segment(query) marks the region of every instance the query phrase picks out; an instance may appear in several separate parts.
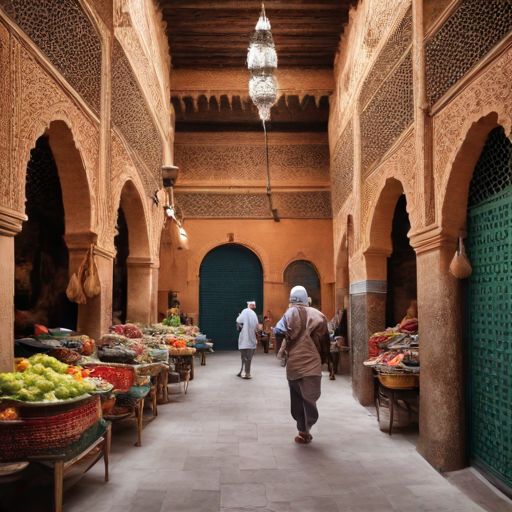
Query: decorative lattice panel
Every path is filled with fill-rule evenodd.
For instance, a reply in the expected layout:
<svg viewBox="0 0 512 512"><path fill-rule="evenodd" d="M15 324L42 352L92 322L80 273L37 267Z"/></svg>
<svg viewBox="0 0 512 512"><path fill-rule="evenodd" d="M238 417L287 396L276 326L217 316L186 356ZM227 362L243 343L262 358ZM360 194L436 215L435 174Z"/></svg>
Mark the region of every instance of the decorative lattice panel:
<svg viewBox="0 0 512 512"><path fill-rule="evenodd" d="M371 165L381 158L405 130L410 126L414 119L413 79L412 60L412 54L409 50L402 61L393 72L391 72L360 116L361 131L362 165L363 172L367 171Z"/></svg>
<svg viewBox="0 0 512 512"><path fill-rule="evenodd" d="M35 146L30 153L30 159L27 165L26 184L26 200L33 206L42 206L48 210L55 211L56 217L64 217L64 213L62 199L62 192L56 163L47 137L42 136L36 142Z"/></svg>
<svg viewBox="0 0 512 512"><path fill-rule="evenodd" d="M331 173L332 187L332 206L333 214L336 215L340 210L352 191L353 181L354 157L354 147L352 121L349 121L340 139L336 154L333 160Z"/></svg>
<svg viewBox="0 0 512 512"><path fill-rule="evenodd" d="M472 68L498 43L512 30L512 0L463 0L459 6L441 28L426 45L426 65L427 91L429 102L433 105Z"/></svg>
<svg viewBox="0 0 512 512"><path fill-rule="evenodd" d="M89 19L81 8L78 0L0 0L0 4L8 15L14 20L42 51L76 91L80 94L93 110L99 113L100 109L101 77L101 44L100 39Z"/></svg>
<svg viewBox="0 0 512 512"><path fill-rule="evenodd" d="M115 40L112 67L112 121L121 131L125 139L138 154L144 162L152 175L153 181L161 183L162 145L158 131L149 112L142 92L134 75L128 60L119 42ZM150 193L154 193L154 183L148 182L146 177L146 185Z"/></svg>
<svg viewBox="0 0 512 512"><path fill-rule="evenodd" d="M264 146L246 145L213 146L209 145L175 145L175 164L179 167L184 180L209 180L213 181L238 179L245 180L266 180L266 158ZM327 145L286 145L269 147L269 158L272 180L286 180L329 181L329 149Z"/></svg>
<svg viewBox="0 0 512 512"><path fill-rule="evenodd" d="M512 144L505 134L503 127L499 127L491 131L475 168L470 186L468 205L471 207L498 194L512 184L511 168L512 148Z"/></svg>
<svg viewBox="0 0 512 512"><path fill-rule="evenodd" d="M359 99L360 108L364 109L386 77L412 43L412 8L410 7L404 16L397 22L371 70L367 76L362 87Z"/></svg>
<svg viewBox="0 0 512 512"><path fill-rule="evenodd" d="M473 270L470 280L469 318L470 440L470 457L476 462L484 466L507 483L512 486L512 287L512 188L508 187L498 195L470 209L468 215L468 253Z"/></svg>
<svg viewBox="0 0 512 512"><path fill-rule="evenodd" d="M183 211L186 217L227 218L272 218L269 207L268 199L265 194L213 194L175 193L176 202ZM273 206L278 209L279 218L332 218L330 192L305 192L303 193L273 193Z"/></svg>

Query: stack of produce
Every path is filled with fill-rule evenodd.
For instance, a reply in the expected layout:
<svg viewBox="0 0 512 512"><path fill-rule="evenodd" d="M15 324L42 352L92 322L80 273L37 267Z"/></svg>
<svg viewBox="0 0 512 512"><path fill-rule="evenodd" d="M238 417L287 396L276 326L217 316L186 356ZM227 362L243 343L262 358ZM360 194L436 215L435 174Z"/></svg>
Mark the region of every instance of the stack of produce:
<svg viewBox="0 0 512 512"><path fill-rule="evenodd" d="M37 354L27 359L16 360L16 372L0 374L0 400L9 399L30 402L55 402L104 391L111 389L111 385L101 380L88 377L88 372L77 367L71 367L46 354Z"/></svg>

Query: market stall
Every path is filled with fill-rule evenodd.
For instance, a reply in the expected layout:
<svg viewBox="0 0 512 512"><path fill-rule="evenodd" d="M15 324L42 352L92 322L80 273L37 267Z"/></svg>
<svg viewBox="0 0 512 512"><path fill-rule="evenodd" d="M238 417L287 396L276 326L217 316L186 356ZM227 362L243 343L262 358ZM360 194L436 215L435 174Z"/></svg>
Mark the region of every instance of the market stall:
<svg viewBox="0 0 512 512"><path fill-rule="evenodd" d="M27 359L16 360L16 372L0 374L0 463L35 463L45 465L53 471L55 483L55 511L62 511L62 489L64 473L84 457L94 455L92 465L103 455L105 463L105 480L108 481L108 454L110 447L110 424L102 416L101 395L108 396L114 388L107 381L89 376L89 371L65 364L46 354L36 354Z"/></svg>
<svg viewBox="0 0 512 512"><path fill-rule="evenodd" d="M418 414L420 362L419 349L418 322L416 317L406 316L402 322L395 327L373 334L369 340L369 352L370 358L363 363L372 368L376 379L375 400L379 424L381 419L381 409L384 407L389 409L389 434L392 435L395 412L397 410L406 412L410 420Z"/></svg>

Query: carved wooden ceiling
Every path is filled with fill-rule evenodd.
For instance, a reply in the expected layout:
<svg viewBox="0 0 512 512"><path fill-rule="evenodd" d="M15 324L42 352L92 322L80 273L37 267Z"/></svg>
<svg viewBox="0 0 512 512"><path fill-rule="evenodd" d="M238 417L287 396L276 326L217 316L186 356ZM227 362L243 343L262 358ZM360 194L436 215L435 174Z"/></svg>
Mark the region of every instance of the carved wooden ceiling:
<svg viewBox="0 0 512 512"><path fill-rule="evenodd" d="M232 67L245 67L248 42L257 22L262 2L258 0L159 0L167 26L173 69L193 68ZM265 5L267 15L270 20L280 67L322 67L332 68L341 32L348 21L349 7L357 0L266 0Z"/></svg>

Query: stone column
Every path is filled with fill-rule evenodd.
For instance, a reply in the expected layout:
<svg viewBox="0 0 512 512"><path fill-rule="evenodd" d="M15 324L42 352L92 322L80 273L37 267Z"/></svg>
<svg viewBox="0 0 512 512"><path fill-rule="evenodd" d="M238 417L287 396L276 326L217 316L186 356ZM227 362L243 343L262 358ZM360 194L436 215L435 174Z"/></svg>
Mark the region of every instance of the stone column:
<svg viewBox="0 0 512 512"><path fill-rule="evenodd" d="M151 323L153 306L154 298L153 290L154 286L153 275L154 271L152 259L143 257L128 257L127 262L127 322L139 322L145 324Z"/></svg>
<svg viewBox="0 0 512 512"><path fill-rule="evenodd" d="M374 405L374 380L371 368L364 366L363 362L368 358L368 340L372 333L382 331L385 327L385 319L386 301L387 281L375 280L366 280L350 283L351 360L352 386L354 397L364 406Z"/></svg>
<svg viewBox="0 0 512 512"><path fill-rule="evenodd" d="M21 231L23 221L27 220L26 216L9 208L0 206L0 327L0 372L9 372L13 371L14 359L14 299L15 267L14 236Z"/></svg>
<svg viewBox="0 0 512 512"><path fill-rule="evenodd" d="M159 268L154 265L151 269L152 284L151 293L151 300L150 323L158 323L158 308L159 298L158 294L159 272Z"/></svg>
<svg viewBox="0 0 512 512"><path fill-rule="evenodd" d="M461 284L449 271L449 266L456 249L456 240L444 236L437 230L414 235L410 242L417 252L419 330L421 351L419 440L417 449L431 465L441 472L457 470L465 466L465 421L463 377Z"/></svg>

